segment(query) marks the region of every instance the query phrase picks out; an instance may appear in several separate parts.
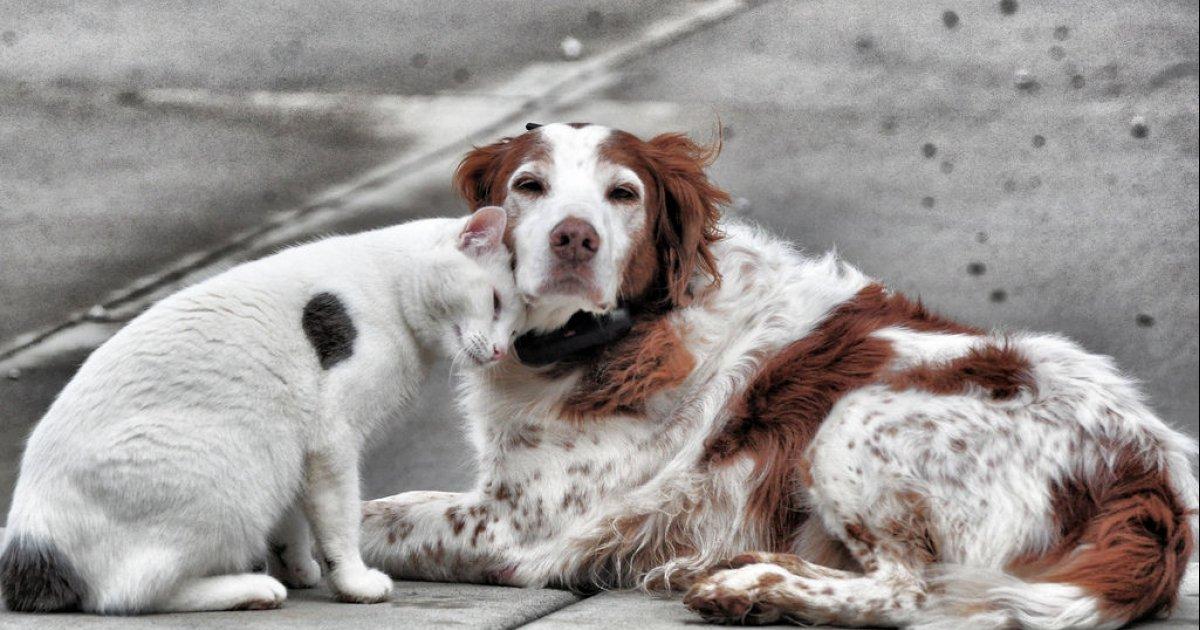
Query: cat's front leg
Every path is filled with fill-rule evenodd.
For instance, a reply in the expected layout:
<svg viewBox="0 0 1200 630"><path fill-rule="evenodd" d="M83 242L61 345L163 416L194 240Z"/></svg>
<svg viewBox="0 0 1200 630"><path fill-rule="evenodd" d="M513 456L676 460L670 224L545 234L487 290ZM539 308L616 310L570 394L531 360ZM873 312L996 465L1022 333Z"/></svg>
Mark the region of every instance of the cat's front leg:
<svg viewBox="0 0 1200 630"><path fill-rule="evenodd" d="M360 498L359 493L358 452L346 444L352 442L348 439L310 453L307 459L307 486L304 498L304 507L314 531L319 548L328 566L331 586L340 600L357 603L375 603L387 600L392 588L392 581L386 574L365 565L359 551Z"/></svg>
<svg viewBox="0 0 1200 630"><path fill-rule="evenodd" d="M362 554L369 565L381 568L396 578L409 579L534 586L544 582L519 570L523 556L522 549L504 512L505 505L480 498L476 493L457 493L421 491L404 493L364 503L362 509Z"/></svg>
<svg viewBox="0 0 1200 630"><path fill-rule="evenodd" d="M290 588L301 589L313 588L320 582L321 569L313 554L313 543L308 523L302 506L298 500L284 515L272 533L270 539L268 561L269 574L281 581Z"/></svg>

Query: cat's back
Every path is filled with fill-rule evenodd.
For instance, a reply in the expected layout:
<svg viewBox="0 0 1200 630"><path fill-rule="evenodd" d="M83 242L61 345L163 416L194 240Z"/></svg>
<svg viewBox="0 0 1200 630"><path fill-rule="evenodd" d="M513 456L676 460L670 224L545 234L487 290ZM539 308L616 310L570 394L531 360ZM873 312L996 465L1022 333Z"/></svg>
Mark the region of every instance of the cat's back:
<svg viewBox="0 0 1200 630"><path fill-rule="evenodd" d="M299 413L312 404L303 393L314 389L316 360L301 330L301 316L305 303L322 280L315 258L326 248L317 243L240 265L163 299L125 325L86 360L49 409L31 437L30 448L44 441L57 448L63 442L89 443L91 433L100 430L119 430L119 424L139 422L146 417L172 418L183 417L201 418L213 410L221 410L228 417L237 418L240 413L255 415L252 406L282 414ZM335 264L324 275L338 275Z"/></svg>
<svg viewBox="0 0 1200 630"><path fill-rule="evenodd" d="M393 312L391 275L420 271L389 259L430 251L456 221L449 219L429 219L347 236L333 237L287 249L241 265L168 296L137 317L91 354L43 418L38 430L44 433L61 424L64 431L77 431L90 425L111 424L131 415L148 413L197 414L213 408L236 412L252 403L282 413L300 414L317 403L313 400L321 374L321 360L305 330L305 311L323 300L353 311L359 325L389 326L389 321L365 321L377 314Z"/></svg>

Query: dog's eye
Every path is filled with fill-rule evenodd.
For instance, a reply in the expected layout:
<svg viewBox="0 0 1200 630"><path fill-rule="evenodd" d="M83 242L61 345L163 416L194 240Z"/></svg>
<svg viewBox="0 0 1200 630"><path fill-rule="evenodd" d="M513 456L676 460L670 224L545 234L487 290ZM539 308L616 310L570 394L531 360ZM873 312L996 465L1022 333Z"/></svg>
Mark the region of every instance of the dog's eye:
<svg viewBox="0 0 1200 630"><path fill-rule="evenodd" d="M637 192L633 189L627 186L619 186L612 189L609 193L609 199L614 201L623 202L633 201L637 199Z"/></svg>
<svg viewBox="0 0 1200 630"><path fill-rule="evenodd" d="M514 185L514 189L529 194L538 195L545 192L545 186L541 181L530 178L517 181Z"/></svg>

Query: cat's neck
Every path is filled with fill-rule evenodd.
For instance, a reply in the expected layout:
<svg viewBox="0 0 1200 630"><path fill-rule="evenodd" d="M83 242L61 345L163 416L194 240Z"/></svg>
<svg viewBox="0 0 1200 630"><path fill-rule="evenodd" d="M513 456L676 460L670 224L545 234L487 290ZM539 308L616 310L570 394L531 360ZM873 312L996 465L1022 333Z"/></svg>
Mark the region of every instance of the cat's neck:
<svg viewBox="0 0 1200 630"><path fill-rule="evenodd" d="M384 311L417 345L422 355L436 354L438 341L433 325L438 308L437 302L441 273L454 249L452 237L456 226L449 220L433 219L412 222L356 235L354 246L367 266L359 271L347 271L357 276L353 281L373 284L365 294L375 296L376 307Z"/></svg>

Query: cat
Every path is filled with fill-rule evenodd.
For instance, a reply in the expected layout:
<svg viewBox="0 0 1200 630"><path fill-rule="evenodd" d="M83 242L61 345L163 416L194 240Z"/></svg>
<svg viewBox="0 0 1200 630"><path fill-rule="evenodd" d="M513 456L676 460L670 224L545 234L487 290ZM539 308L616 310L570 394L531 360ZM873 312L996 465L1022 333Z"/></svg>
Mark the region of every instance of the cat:
<svg viewBox="0 0 1200 630"><path fill-rule="evenodd" d="M266 555L269 537L278 561L273 572L300 587L319 581L308 525L329 568L329 582L339 600L365 603L387 600L393 584L387 575L364 565L359 552L359 457L368 436L410 402L431 365L443 352L474 369L491 369L507 353L524 310L515 294L502 209L488 206L462 219L429 219L299 246L239 266L168 297L132 321L89 357L29 436L15 490L0 567L0 584L7 607L17 611L78 610L103 614L273 608L285 601L287 588L274 576L250 571Z"/></svg>

